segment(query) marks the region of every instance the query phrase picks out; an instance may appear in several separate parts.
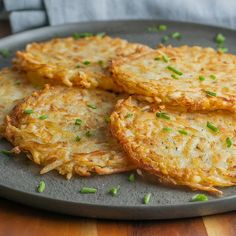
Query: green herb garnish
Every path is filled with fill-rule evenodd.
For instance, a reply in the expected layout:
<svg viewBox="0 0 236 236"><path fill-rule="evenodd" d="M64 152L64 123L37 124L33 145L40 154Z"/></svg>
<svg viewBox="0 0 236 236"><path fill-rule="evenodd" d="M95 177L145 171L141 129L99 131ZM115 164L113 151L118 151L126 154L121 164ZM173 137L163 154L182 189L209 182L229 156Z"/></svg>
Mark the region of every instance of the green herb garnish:
<svg viewBox="0 0 236 236"><path fill-rule="evenodd" d="M176 80L178 80L180 78L174 74L172 74L171 77Z"/></svg>
<svg viewBox="0 0 236 236"><path fill-rule="evenodd" d="M77 135L75 139L76 142L79 142L81 140L80 136Z"/></svg>
<svg viewBox="0 0 236 236"><path fill-rule="evenodd" d="M156 117L161 118L166 120L170 120L170 116L169 118L168 113L162 112L157 112L156 115Z"/></svg>
<svg viewBox="0 0 236 236"><path fill-rule="evenodd" d="M128 178L129 182L134 182L135 180L135 175L134 174L130 174Z"/></svg>
<svg viewBox="0 0 236 236"><path fill-rule="evenodd" d="M167 30L167 26L162 24L163 25L159 25L158 30L161 31L166 31Z"/></svg>
<svg viewBox="0 0 236 236"><path fill-rule="evenodd" d="M96 36L102 37L106 36L106 33L104 32L99 32L95 34L97 35Z"/></svg>
<svg viewBox="0 0 236 236"><path fill-rule="evenodd" d="M48 118L48 115L46 114L42 115L38 118L41 120L44 120Z"/></svg>
<svg viewBox="0 0 236 236"><path fill-rule="evenodd" d="M182 35L178 32L173 32L175 33L172 33L171 37L174 39L179 39L177 40L181 39Z"/></svg>
<svg viewBox="0 0 236 236"><path fill-rule="evenodd" d="M212 80L216 80L216 76L214 75L210 75L210 77Z"/></svg>
<svg viewBox="0 0 236 236"><path fill-rule="evenodd" d="M228 48L224 47L218 47L218 51L222 53L224 53L228 52Z"/></svg>
<svg viewBox="0 0 236 236"><path fill-rule="evenodd" d="M162 129L163 131L167 132L171 132L173 130L170 128L166 127Z"/></svg>
<svg viewBox="0 0 236 236"><path fill-rule="evenodd" d="M162 58L163 61L167 63L167 61L168 63L170 59L169 58L167 55L163 55Z"/></svg>
<svg viewBox="0 0 236 236"><path fill-rule="evenodd" d="M180 76L184 74L175 68L171 66L167 66L166 68L171 71L177 74L177 75L181 75Z"/></svg>
<svg viewBox="0 0 236 236"><path fill-rule="evenodd" d="M233 143L230 137L227 137L226 140L226 144L229 149L231 147Z"/></svg>
<svg viewBox="0 0 236 236"><path fill-rule="evenodd" d="M116 196L117 195L120 188L120 186L116 186L118 187L114 187L109 190L109 192L112 196Z"/></svg>
<svg viewBox="0 0 236 236"><path fill-rule="evenodd" d="M104 118L105 122L108 123L111 121L110 117L108 116Z"/></svg>
<svg viewBox="0 0 236 236"><path fill-rule="evenodd" d="M144 204L148 204L150 202L151 194L152 193L148 193L144 195L143 202Z"/></svg>
<svg viewBox="0 0 236 236"><path fill-rule="evenodd" d="M133 117L133 114L131 113L127 113L129 114L125 115L125 118L129 118Z"/></svg>
<svg viewBox="0 0 236 236"><path fill-rule="evenodd" d="M158 32L158 28L154 26L150 27L148 27L148 31L151 32Z"/></svg>
<svg viewBox="0 0 236 236"><path fill-rule="evenodd" d="M85 135L88 137L92 137L94 133L91 131L86 131Z"/></svg>
<svg viewBox="0 0 236 236"><path fill-rule="evenodd" d="M88 60L84 61L83 62L84 65L89 65L90 63L90 61L86 61Z"/></svg>
<svg viewBox="0 0 236 236"><path fill-rule="evenodd" d="M208 201L208 197L204 194L198 194L194 195L190 201L194 202L197 201Z"/></svg>
<svg viewBox="0 0 236 236"><path fill-rule="evenodd" d="M216 97L218 95L214 92L208 91L207 90L205 91L207 95Z"/></svg>
<svg viewBox="0 0 236 236"><path fill-rule="evenodd" d="M1 153L6 156L9 156L13 153L11 151L5 150L1 150L0 153Z"/></svg>
<svg viewBox="0 0 236 236"><path fill-rule="evenodd" d="M215 42L218 44L223 44L225 41L225 37L222 35L224 34L218 33L215 38Z"/></svg>
<svg viewBox="0 0 236 236"><path fill-rule="evenodd" d="M165 35L167 36L163 36L161 40L162 42L163 43L167 43L169 40L169 36Z"/></svg>
<svg viewBox="0 0 236 236"><path fill-rule="evenodd" d="M26 114L32 114L34 111L31 109L25 109L24 112Z"/></svg>
<svg viewBox="0 0 236 236"><path fill-rule="evenodd" d="M96 109L97 107L95 105L89 104L86 106L92 109Z"/></svg>
<svg viewBox="0 0 236 236"><path fill-rule="evenodd" d="M6 58L10 56L10 51L7 49L0 49L0 55L4 58Z"/></svg>
<svg viewBox="0 0 236 236"><path fill-rule="evenodd" d="M210 122L208 120L207 125L207 127L213 131L213 132L217 132L220 130Z"/></svg>
<svg viewBox="0 0 236 236"><path fill-rule="evenodd" d="M73 38L76 40L81 38L92 37L93 35L94 34L90 33L84 32L86 33L75 33L73 34Z"/></svg>
<svg viewBox="0 0 236 236"><path fill-rule="evenodd" d="M188 134L186 130L178 130L179 133L183 135L187 135Z"/></svg>
<svg viewBox="0 0 236 236"><path fill-rule="evenodd" d="M84 187L82 189L81 187L80 193L85 194L90 194L98 192L97 191L97 189L96 188Z"/></svg>
<svg viewBox="0 0 236 236"><path fill-rule="evenodd" d="M82 120L78 118L78 119L75 120L75 125L81 125L82 124Z"/></svg>
<svg viewBox="0 0 236 236"><path fill-rule="evenodd" d="M155 61L158 61L162 58L159 57L154 58Z"/></svg>
<svg viewBox="0 0 236 236"><path fill-rule="evenodd" d="M37 191L40 193L44 192L46 185L44 181L40 181L40 182L37 188Z"/></svg>
<svg viewBox="0 0 236 236"><path fill-rule="evenodd" d="M205 77L200 75L199 78L200 81L204 81L205 79Z"/></svg>

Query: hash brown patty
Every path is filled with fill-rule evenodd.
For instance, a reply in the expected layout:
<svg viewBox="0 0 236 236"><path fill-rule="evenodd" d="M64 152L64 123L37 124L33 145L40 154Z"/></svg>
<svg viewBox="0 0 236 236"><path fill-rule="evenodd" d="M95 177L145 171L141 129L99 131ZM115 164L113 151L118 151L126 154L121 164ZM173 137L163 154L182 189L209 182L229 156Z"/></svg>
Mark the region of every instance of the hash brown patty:
<svg viewBox="0 0 236 236"><path fill-rule="evenodd" d="M188 46L174 47L169 46L158 49L151 52L134 55L124 58L113 60L111 68L115 80L124 90L130 94L134 94L146 96L146 99L153 101L154 100L160 103L182 107L183 109L191 111L200 110L215 110L222 109L236 112L236 55L220 53L211 48L203 48L196 46L190 47Z"/></svg>
<svg viewBox="0 0 236 236"><path fill-rule="evenodd" d="M107 90L120 91L119 85L115 84L107 68L111 59L120 56L126 56L138 52L152 50L148 47L140 44L133 43L129 43L125 40L118 38L112 38L108 36L95 36L78 39L70 38L58 38L45 42L28 44L25 51L19 51L16 53L16 57L13 61L15 67L26 72L30 80L34 83L41 84L50 83L54 85L57 84L63 84L69 86L81 86L87 88L94 88L98 87Z"/></svg>
<svg viewBox="0 0 236 236"><path fill-rule="evenodd" d="M214 187L236 186L236 114L226 111L219 111L204 113L189 112L187 113L179 111L175 108L158 107L157 104L150 104L141 102L131 97L126 100L119 102L111 116L111 129L113 134L119 141L127 153L137 165L140 168L159 177L161 181L174 185L181 185L188 186L195 190L201 190L208 191L215 194L222 194L222 192Z"/></svg>
<svg viewBox="0 0 236 236"><path fill-rule="evenodd" d="M20 104L16 106L11 115L7 117L5 137L15 146L15 152L25 152L31 160L42 166L41 175L55 168L60 174L65 175L68 180L75 174L83 176L88 176L93 173L101 174L101 175L127 171L134 168L134 164L127 160L126 156L115 139L111 135L108 128L109 116L120 96L105 91L63 87L58 86L53 88L46 85L44 90L36 92L27 98Z"/></svg>

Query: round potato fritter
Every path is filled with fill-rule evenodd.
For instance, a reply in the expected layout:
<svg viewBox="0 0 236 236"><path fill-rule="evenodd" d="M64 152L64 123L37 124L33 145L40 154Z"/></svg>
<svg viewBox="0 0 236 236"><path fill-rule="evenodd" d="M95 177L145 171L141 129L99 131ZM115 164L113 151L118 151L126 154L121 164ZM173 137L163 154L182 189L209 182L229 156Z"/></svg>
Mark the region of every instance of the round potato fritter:
<svg viewBox="0 0 236 236"><path fill-rule="evenodd" d="M24 74L12 70L7 68L5 68L0 71L0 137L3 133L4 128L3 124L5 116L6 116L19 101L26 96L30 95L35 89L33 86L28 83L25 79Z"/></svg>
<svg viewBox="0 0 236 236"><path fill-rule="evenodd" d="M107 90L119 91L121 90L117 84L115 84L107 68L111 59L120 56L126 56L138 52L152 50L148 47L140 44L129 43L124 39L96 36L79 39L69 38L54 39L50 41L39 43L34 43L27 45L26 50L17 52L14 62L15 67L26 72L27 72L28 77L33 83L40 84L50 83L54 85L57 84L64 84L68 86L81 86L87 88L94 88L98 87Z"/></svg>
<svg viewBox="0 0 236 236"><path fill-rule="evenodd" d="M215 110L222 109L236 112L236 55L220 53L211 48L202 48L197 46L191 47L187 46L175 47L163 47L157 50L151 52L134 55L124 58L113 60L111 68L115 82L121 86L124 90L130 94L142 95L141 99L145 98L146 100L153 101L153 100L163 104L182 107L182 109L195 111L196 110Z"/></svg>
<svg viewBox="0 0 236 236"><path fill-rule="evenodd" d="M186 113L179 111L173 107L171 108L159 107L155 104L150 104L131 98L119 102L111 116L111 128L114 135L120 142L123 147L132 160L141 168L159 177L160 180L174 185L181 185L188 186L196 190L205 190L217 194L223 193L214 187L232 186L236 185L236 115L227 111L219 111L204 113Z"/></svg>
<svg viewBox="0 0 236 236"><path fill-rule="evenodd" d="M111 135L108 128L110 122L109 117L117 101L122 96L103 91L61 87L51 88L48 85L44 90L37 92L25 99L25 101L15 107L11 115L7 117L6 126L6 138L15 146L14 150L26 152L30 158L36 163L44 166L41 172L42 174L54 169L69 179L75 174L83 176L88 176L92 173L102 174L110 174L130 170L134 168L134 164L127 160L126 156L115 139Z"/></svg>

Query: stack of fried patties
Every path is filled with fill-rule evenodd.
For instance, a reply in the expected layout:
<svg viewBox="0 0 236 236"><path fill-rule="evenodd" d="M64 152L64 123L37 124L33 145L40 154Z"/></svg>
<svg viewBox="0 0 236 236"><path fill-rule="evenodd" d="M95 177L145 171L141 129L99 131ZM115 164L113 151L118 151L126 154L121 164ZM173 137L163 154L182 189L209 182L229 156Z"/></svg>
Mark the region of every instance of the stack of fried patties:
<svg viewBox="0 0 236 236"><path fill-rule="evenodd" d="M9 106L4 108L4 114L8 113L17 102L18 103L6 118L2 128L3 135L15 146L13 150L17 153L23 151L36 163L43 166L42 174L54 169L69 179L75 174L88 176L94 173L107 174L138 169L157 177L160 182L175 185L181 185L218 194L223 193L214 187L233 186L236 182L236 56L217 52L209 48L183 46L178 48L164 47L154 50L146 46L128 42L124 40L100 35L98 36L57 39L46 42L27 45L26 50L17 52L14 62L15 71L8 69L3 70L0 77L0 84L6 80L12 80L12 92L4 90L6 99L2 101ZM45 86L19 102L18 99L40 86Z"/></svg>

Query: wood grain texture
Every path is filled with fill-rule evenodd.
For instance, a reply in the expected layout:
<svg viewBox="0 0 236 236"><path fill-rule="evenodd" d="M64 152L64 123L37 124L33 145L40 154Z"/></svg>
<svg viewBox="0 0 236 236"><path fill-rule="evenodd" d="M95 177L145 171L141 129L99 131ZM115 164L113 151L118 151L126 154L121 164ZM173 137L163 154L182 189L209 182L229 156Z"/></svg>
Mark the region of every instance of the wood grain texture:
<svg viewBox="0 0 236 236"><path fill-rule="evenodd" d="M28 207L0 198L0 236L55 236L102 236L104 235L115 236L165 236L231 236L236 235L236 212L200 218L172 220L150 221L124 221L94 220L57 214ZM10 34L10 29L8 21L0 21L0 38Z"/></svg>

